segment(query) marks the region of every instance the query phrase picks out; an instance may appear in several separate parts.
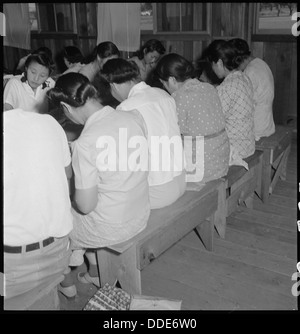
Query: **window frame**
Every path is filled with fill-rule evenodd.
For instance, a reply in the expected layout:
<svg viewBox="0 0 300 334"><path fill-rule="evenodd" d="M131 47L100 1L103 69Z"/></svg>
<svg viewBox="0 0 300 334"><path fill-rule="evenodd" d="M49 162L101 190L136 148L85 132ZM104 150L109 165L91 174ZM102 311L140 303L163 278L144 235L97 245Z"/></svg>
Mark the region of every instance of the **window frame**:
<svg viewBox="0 0 300 334"><path fill-rule="evenodd" d="M46 31L41 29L41 22L40 24L41 19L40 16L39 3L35 3L36 7L37 17L37 21L38 29L36 30L31 30L31 34L47 35L48 34L50 35L55 34L64 35L68 34L75 35L77 34L77 27L76 8L75 3L57 3L60 4L66 4L71 5L72 21L72 31L57 31L58 27L57 26L57 21L56 8L55 3L49 3L53 5L54 12L55 30L55 31L50 30Z"/></svg>
<svg viewBox="0 0 300 334"><path fill-rule="evenodd" d="M291 29L289 28L281 29L277 29L276 27L268 29L259 28L259 22L260 16L259 18L260 8L260 3L253 3L253 24L252 35L256 36L265 35L291 35Z"/></svg>
<svg viewBox="0 0 300 334"><path fill-rule="evenodd" d="M153 34L158 35L203 35L203 36L212 34L211 33L211 27L212 7L212 3L206 3L207 7L206 13L207 17L206 22L206 29L201 31L175 31L177 32L171 31L158 31L157 28L157 8L156 3L152 3L153 9ZM180 29L182 28L182 24L181 17L182 17L180 14ZM181 10L181 5L180 7L180 12ZM182 4L181 2L180 5Z"/></svg>

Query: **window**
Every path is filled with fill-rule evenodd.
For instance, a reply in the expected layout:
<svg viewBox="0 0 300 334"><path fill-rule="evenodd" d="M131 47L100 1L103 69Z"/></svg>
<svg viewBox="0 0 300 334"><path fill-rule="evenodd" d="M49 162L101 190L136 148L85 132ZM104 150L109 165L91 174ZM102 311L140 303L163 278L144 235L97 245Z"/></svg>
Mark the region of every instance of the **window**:
<svg viewBox="0 0 300 334"><path fill-rule="evenodd" d="M29 10L31 25L31 31L36 31L41 33L48 32L69 32L75 33L76 31L75 8L75 4L69 3L29 3Z"/></svg>
<svg viewBox="0 0 300 334"><path fill-rule="evenodd" d="M206 3L195 3L157 3L156 6L157 19L156 30L157 33L161 32L182 33L186 32L191 33L208 33L210 6L210 4Z"/></svg>
<svg viewBox="0 0 300 334"><path fill-rule="evenodd" d="M152 3L141 3L141 30L147 31L148 30L154 31L153 30L153 12Z"/></svg>
<svg viewBox="0 0 300 334"><path fill-rule="evenodd" d="M297 11L297 3L257 3L255 11L256 15L254 15L255 20L254 25L254 34L291 34L291 28L294 23L291 19L293 13Z"/></svg>

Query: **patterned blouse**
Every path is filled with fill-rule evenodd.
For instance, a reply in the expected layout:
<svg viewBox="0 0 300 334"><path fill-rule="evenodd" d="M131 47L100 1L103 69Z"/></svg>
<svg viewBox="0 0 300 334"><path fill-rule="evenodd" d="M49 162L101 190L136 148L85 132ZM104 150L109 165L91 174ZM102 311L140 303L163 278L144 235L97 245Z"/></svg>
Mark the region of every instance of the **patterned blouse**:
<svg viewBox="0 0 300 334"><path fill-rule="evenodd" d="M231 157L230 164L234 164L242 159L246 158L254 153L255 149L254 122L254 111L253 90L251 82L248 76L240 71L234 71L227 76L221 84L217 87L226 121L226 131L227 131L230 143L230 153Z"/></svg>
<svg viewBox="0 0 300 334"><path fill-rule="evenodd" d="M211 180L219 178L227 174L229 162L229 142L227 134L225 130L225 118L222 110L222 106L216 90L213 86L207 83L203 83L196 79L187 79L179 89L172 94L176 102L179 126L184 139L185 154L187 161L187 166L191 167L196 160L196 168L203 171L202 175L197 171L198 176L191 182L207 182ZM189 136L204 136L204 157L201 151L201 145L193 144L188 140ZM188 183L191 180L187 179Z"/></svg>

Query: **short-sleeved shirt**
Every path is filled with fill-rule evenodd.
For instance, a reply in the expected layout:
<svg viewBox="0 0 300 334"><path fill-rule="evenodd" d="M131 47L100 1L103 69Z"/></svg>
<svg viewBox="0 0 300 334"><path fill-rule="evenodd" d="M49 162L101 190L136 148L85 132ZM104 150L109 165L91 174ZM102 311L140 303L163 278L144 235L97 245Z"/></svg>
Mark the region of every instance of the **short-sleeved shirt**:
<svg viewBox="0 0 300 334"><path fill-rule="evenodd" d="M226 129L230 143L231 156L243 159L253 154L255 150L254 123L254 113L253 90L251 82L248 76L240 71L234 71L229 74L217 88L218 93L222 104L222 108L225 116L226 124Z"/></svg>
<svg viewBox="0 0 300 334"><path fill-rule="evenodd" d="M10 79L7 83L4 90L4 95L3 102L11 105L15 109L20 108L26 111L30 111L40 113L45 113L49 111L47 109L48 103L46 95L47 91L55 86L55 81L49 77L45 82L45 86L43 89L43 85L38 86L35 92L34 92L27 82L22 82L23 75L18 75Z"/></svg>
<svg viewBox="0 0 300 334"><path fill-rule="evenodd" d="M204 140L204 156L198 153L196 164L199 167L204 157L204 170L203 179L197 179L197 181L207 182L213 179L219 178L227 174L229 163L229 142L227 134L225 130L225 117L222 111L222 105L216 89L211 84L203 83L196 79L187 79L179 89L172 94L176 102L179 126L183 136L211 136ZM186 150L191 148L185 144L186 157L192 156ZM192 148L195 152L195 144ZM188 165L193 162L187 161Z"/></svg>
<svg viewBox="0 0 300 334"><path fill-rule="evenodd" d="M149 148L150 152L150 158L149 185L154 186L164 184L171 181L177 176L179 176L184 168L183 163L183 148L181 144L175 148L171 145L170 149L167 154L163 154L164 147L158 145L160 140L161 144L165 139L165 143L170 140L177 143L181 143L180 130L178 124L178 120L176 112L176 104L174 99L166 92L159 88L151 87L144 82L140 82L132 87L129 93L128 98L121 103L116 110L128 110L137 109L143 117L147 127Z"/></svg>
<svg viewBox="0 0 300 334"><path fill-rule="evenodd" d="M50 237L64 237L71 231L73 223L67 178L65 168L71 164L71 158L66 136L62 128L52 116L32 113L18 109L13 109L3 113L4 121L4 244L12 246L19 246L34 243Z"/></svg>
<svg viewBox="0 0 300 334"><path fill-rule="evenodd" d="M254 114L254 128L256 140L258 140L262 137L267 137L275 132L275 126L273 118L273 108L272 110L274 95L274 80L273 75L269 67L266 62L259 58L254 58L247 66L243 72L248 75L252 83L254 95L254 105L255 109Z"/></svg>
<svg viewBox="0 0 300 334"><path fill-rule="evenodd" d="M147 183L148 171L134 170L138 159L130 159L137 149L131 148L122 136L126 133L128 141L135 136L141 136L146 144L142 149L147 157L148 149L143 120L137 111L121 113L108 106L106 106L89 117L80 136L73 144L72 164L74 172L76 189L86 189L98 186L98 200L96 208L91 212L85 215L75 212L74 229L81 232L74 236L75 243L83 247L102 247L127 240L145 228L150 210L148 181ZM123 168L118 162L130 161L135 165L129 169ZM104 170L110 165L110 170ZM120 129L123 131L121 135Z"/></svg>

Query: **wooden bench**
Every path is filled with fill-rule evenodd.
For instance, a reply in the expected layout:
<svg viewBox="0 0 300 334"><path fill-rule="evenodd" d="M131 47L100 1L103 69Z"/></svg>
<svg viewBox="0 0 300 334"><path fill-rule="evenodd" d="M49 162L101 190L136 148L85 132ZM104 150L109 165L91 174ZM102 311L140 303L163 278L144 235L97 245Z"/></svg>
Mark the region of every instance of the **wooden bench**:
<svg viewBox="0 0 300 334"><path fill-rule="evenodd" d="M125 291L134 294L142 294L141 281L141 270L147 266L148 264L194 229L207 249L212 251L213 247L213 233L220 188L224 185L224 181L219 179L206 184L198 191L187 191L173 204L164 208L152 210L150 216L146 229L128 241L123 243L96 250L101 285L102 287L105 283L114 284L117 279Z"/></svg>
<svg viewBox="0 0 300 334"><path fill-rule="evenodd" d="M279 178L285 180L286 176L286 168L288 156L290 152L292 135L292 130L286 126L276 125L274 134L268 137L264 137L259 140L256 144L256 150L259 150L263 152L263 167L261 187L261 198L264 203L268 202L269 195L272 194L274 188Z"/></svg>
<svg viewBox="0 0 300 334"><path fill-rule="evenodd" d="M230 166L227 176L223 178L225 181L226 194L225 199L225 203L219 203L219 207L225 206L226 217L236 210L237 206L244 203L247 207L252 208L253 206L253 197L255 191L260 196L261 186L262 170L262 166L263 152L255 150L254 154L244 160L247 162L249 170L247 170L242 166ZM225 210L221 208L220 211Z"/></svg>

